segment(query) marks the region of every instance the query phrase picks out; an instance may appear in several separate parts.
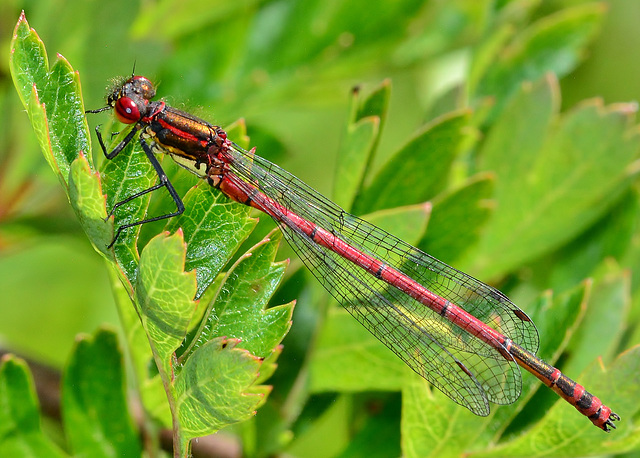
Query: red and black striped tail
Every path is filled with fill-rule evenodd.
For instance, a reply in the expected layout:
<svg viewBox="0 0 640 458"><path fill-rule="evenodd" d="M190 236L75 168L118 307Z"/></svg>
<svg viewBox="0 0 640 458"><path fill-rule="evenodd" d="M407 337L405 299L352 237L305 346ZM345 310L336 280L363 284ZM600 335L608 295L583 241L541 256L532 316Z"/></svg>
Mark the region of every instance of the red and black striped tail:
<svg viewBox="0 0 640 458"><path fill-rule="evenodd" d="M596 426L606 432L616 429L614 422L620 420L620 416L613 412L596 397L579 384L565 375L558 369L540 359L516 344L511 344L508 350L521 367L534 375L585 416Z"/></svg>
<svg viewBox="0 0 640 458"><path fill-rule="evenodd" d="M615 421L620 421L620 416L613 412L596 397L589 392L581 385L571 379L556 369L557 373L545 382L552 381L554 385L550 385L552 389L584 415L596 426L606 432L616 429Z"/></svg>

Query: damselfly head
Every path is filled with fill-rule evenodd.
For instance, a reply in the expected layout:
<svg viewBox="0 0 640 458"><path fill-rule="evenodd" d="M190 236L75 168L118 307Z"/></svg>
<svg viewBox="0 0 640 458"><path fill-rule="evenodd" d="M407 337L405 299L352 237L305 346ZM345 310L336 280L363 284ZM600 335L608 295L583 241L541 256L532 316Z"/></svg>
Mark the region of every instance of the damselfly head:
<svg viewBox="0 0 640 458"><path fill-rule="evenodd" d="M125 97L136 99L149 100L156 96L156 91L152 82L144 76L133 76L128 78L120 78L114 79L112 84L107 94L106 99L109 106L114 107L118 99Z"/></svg>
<svg viewBox="0 0 640 458"><path fill-rule="evenodd" d="M148 103L156 94L155 88L152 82L144 76L132 76L126 79L121 79L115 80L113 85L107 96L107 105L114 109L116 115L119 120L124 123L129 124L137 122L142 116Z"/></svg>

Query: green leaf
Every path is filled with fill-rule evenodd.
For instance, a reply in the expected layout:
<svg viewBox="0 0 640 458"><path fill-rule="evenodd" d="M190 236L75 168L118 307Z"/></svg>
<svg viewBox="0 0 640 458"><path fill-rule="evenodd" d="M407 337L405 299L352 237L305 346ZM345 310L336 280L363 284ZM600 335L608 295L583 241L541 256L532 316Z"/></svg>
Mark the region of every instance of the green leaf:
<svg viewBox="0 0 640 458"><path fill-rule="evenodd" d="M113 226L111 221L105 222L106 217L105 198L101 190L99 175L92 171L84 154L80 154L78 158L72 162L69 180L69 196L70 202L88 237L96 250L106 256L110 256L106 247L110 244L113 237Z"/></svg>
<svg viewBox="0 0 640 458"><path fill-rule="evenodd" d="M259 357L267 357L282 340L290 328L293 309L293 303L272 307L265 310L266 305L280 283L288 262L273 263L281 236L281 232L272 232L267 238L252 248L235 263L218 287L218 293L203 319L194 348L201 346L206 342L218 336L225 336L239 339L239 346Z"/></svg>
<svg viewBox="0 0 640 458"><path fill-rule="evenodd" d="M636 219L640 209L640 202L635 186L622 196L617 204L588 230L557 251L544 258L539 259L533 266L533 275L544 283L543 287L550 285L555 289L566 290L587 277L593 275L595 270L604 263L608 263L613 259L623 263L625 253L632 251L633 237L636 226Z"/></svg>
<svg viewBox="0 0 640 458"><path fill-rule="evenodd" d="M296 438L286 449L287 454L293 456L313 456L319 458L328 458L336 456L340 456L340 452L347 447L351 438L348 433L349 421L353 409L351 397L343 394L338 396L336 400L332 404L313 424L300 434ZM326 438L331 438L330 442Z"/></svg>
<svg viewBox="0 0 640 458"><path fill-rule="evenodd" d="M479 418L466 409L451 402L449 398L434 389L423 379L417 375L406 376L402 391L402 411L401 434L402 456L420 458L448 456L458 456L473 444L486 420Z"/></svg>
<svg viewBox="0 0 640 458"><path fill-rule="evenodd" d="M310 373L309 388L312 393L331 391L344 391L357 392L371 390L398 390L402 387L403 381L411 371L395 354L381 343L342 308L332 307L328 313L325 324L322 328L310 364Z"/></svg>
<svg viewBox="0 0 640 458"><path fill-rule="evenodd" d="M494 174L478 174L463 184L460 188L442 193L433 199L430 222L428 230L416 245L420 249L439 259L445 260L449 263L453 263L479 241L485 225L493 213L493 206L492 201L495 183Z"/></svg>
<svg viewBox="0 0 640 458"><path fill-rule="evenodd" d="M489 456L548 456L549 448L541 446L543 442L552 444L554 457L557 453L556 448L561 443L581 444L583 440L592 440L593 453L609 453L607 448L612 435L603 440L603 433L595 428L586 418L578 414L574 408L540 383L536 378L523 370L523 394L514 404L506 406L492 406L492 414L484 419L478 418L462 407L454 404L437 390L430 391L429 385L418 377L407 378L403 391L403 453L408 456L456 456L474 450L474 455ZM552 364L568 346L585 313L589 283L571 292L551 300L550 294L540 297L531 315L538 324L542 345L539 355ZM491 447L511 422L521 419L534 425L525 436L538 432L540 444L525 445L526 441L515 440L519 445L504 449ZM579 381L591 392L603 397L610 406L617 406L619 384L615 380L615 374L602 373L597 381L592 377L580 377ZM581 452L571 453L565 451L558 456L582 456L590 453L586 447ZM564 431L562 438L558 437L558 428ZM638 365L629 359L625 364ZM450 437L457 437L455 441L449 440Z"/></svg>
<svg viewBox="0 0 640 458"><path fill-rule="evenodd" d="M149 188L157 182L157 176L142 150L138 141L133 141L114 158L103 163L101 174L103 178L103 187L107 196L107 208L112 212L116 203L120 202L141 191ZM139 257L137 243L140 232L142 226L135 226L123 231L114 245L114 251L116 260L124 274L121 280L131 284L135 284ZM150 194L146 194L118 207L114 213L115 227L139 221L145 218L151 196ZM117 141L129 130L127 129L113 140Z"/></svg>
<svg viewBox="0 0 640 458"><path fill-rule="evenodd" d="M8 457L31 457L35 458L45 456L54 458L67 456L42 433L38 403L33 380L25 362L11 355L3 356L0 368L0 455Z"/></svg>
<svg viewBox="0 0 640 458"><path fill-rule="evenodd" d="M203 323L195 344L179 359L184 362L181 367L175 366L173 354L183 340L196 305L191 299L195 293L195 275L184 273L184 246L180 231L172 237L159 236L151 240L142 252L136 289L143 323L152 343L161 372L175 376L175 382L169 382L168 394L179 422L174 437L185 450L189 439L214 432L223 427L250 417L263 402L270 389L256 384L262 361L246 352L235 348L240 341L217 336L239 334L246 336L242 345L263 356L271 355L290 327L292 305L283 306L262 310L284 273L284 263L272 264L277 248L278 237L272 242L264 242L240 260L231 271L216 304L219 308L209 315L219 319L218 323ZM272 358L265 372L273 372Z"/></svg>
<svg viewBox="0 0 640 458"><path fill-rule="evenodd" d="M543 420L525 434L519 435L512 440L489 451L478 453L478 457L521 456L540 456L549 452L549 447L553 447L552 452L554 456L576 456L599 455L622 453L637 448L640 428L633 425L632 421L619 424L620 429L603 439L603 432L590 425L585 426L585 419L580 415L575 415L575 409L564 401L558 401L546 414ZM623 419L631 419L638 414L640 407L636 402L628 402L640 396L640 384L637 377L640 372L640 347L635 347L619 356L609 367L605 368L600 361L593 362L577 380L592 392L598 393L605 392L609 393L605 401L610 406L615 406L615 410Z"/></svg>
<svg viewBox="0 0 640 458"><path fill-rule="evenodd" d="M127 408L127 394L124 374L123 359L114 331L100 330L93 338L83 337L77 342L76 347L65 373L63 391L63 417L68 439L75 454L96 457L126 456L139 457L141 453L140 442Z"/></svg>
<svg viewBox="0 0 640 458"><path fill-rule="evenodd" d="M195 272L184 272L184 266L186 248L180 230L175 235L160 234L152 239L143 250L140 260L138 277L136 284L136 297L143 325L150 339L158 365L165 374L172 374L172 355L182 342L187 332L188 326L196 307L193 300L196 290Z"/></svg>
<svg viewBox="0 0 640 458"><path fill-rule="evenodd" d="M427 229L427 225L430 220L432 207L431 205L421 204L377 211L364 217L367 221L391 233L398 238L411 244L416 244L417 242Z"/></svg>
<svg viewBox="0 0 640 458"><path fill-rule="evenodd" d="M34 30L30 28L23 13L18 21L11 44L11 52L10 67L15 86L32 122L45 157L62 183L66 186L71 163L81 151L86 152L90 151L89 133L84 113L78 74L74 72L70 65L62 56L58 55L50 70L44 45Z"/></svg>
<svg viewBox="0 0 640 458"><path fill-rule="evenodd" d="M185 265L185 270L195 270L198 285L196 297L200 297L213 281L241 245L255 228L257 220L249 217L251 208L232 201L216 190L208 186L195 186L184 197L185 212L178 217L171 219L167 226L167 230L173 232L180 228L184 231L185 239L188 247Z"/></svg>
<svg viewBox="0 0 640 458"><path fill-rule="evenodd" d="M207 342L196 350L188 359L175 380L176 397L181 431L185 440L213 433L227 425L250 418L265 398L265 387L255 386L254 383L258 377L261 363L260 359L243 350L236 348L239 340L220 337Z"/></svg>
<svg viewBox="0 0 640 458"><path fill-rule="evenodd" d="M551 72L560 77L565 75L575 68L584 57L587 45L591 42L599 29L602 22L605 10L603 4L594 2L572 8L568 8L542 18L516 35L508 46L501 50L491 65L483 64L488 71L479 82L474 94L476 98L491 97L496 100L493 116L500 113L512 94L516 93L523 82L540 80L546 73ZM500 42L506 38L499 33L495 39Z"/></svg>
<svg viewBox="0 0 640 458"><path fill-rule="evenodd" d="M342 143L338 156L340 160L337 168L333 194L336 203L345 208L350 208L362 184L366 167L372 154L378 136L380 119L376 117L368 117L348 126L345 139Z"/></svg>
<svg viewBox="0 0 640 458"><path fill-rule="evenodd" d="M521 263L545 254L579 234L604 213L630 185L632 176L637 172L629 165L636 159L640 141L640 136L631 132L632 107L620 105L605 109L597 102L583 104L552 123L557 110L555 79L546 79L534 85L525 85L493 127L482 150L483 168L492 169L496 172L496 203L500 211L490 220L484 237L480 245L475 268L485 278L503 274Z"/></svg>
<svg viewBox="0 0 640 458"><path fill-rule="evenodd" d="M344 208L350 209L354 200L361 190L362 185L373 159L387 115L390 96L390 81L386 80L363 100L359 100L360 91L356 88L353 92L350 120L347 124L345 138L341 143L336 171L333 196L336 203Z"/></svg>
<svg viewBox="0 0 640 458"><path fill-rule="evenodd" d="M587 310L587 303L591 288L591 282L584 283L562 295L553 296L549 290L543 294L531 305L525 308L537 326L541 342L537 356L550 364L555 364L571 342L584 317ZM511 422L522 420L527 423L532 423L541 418L547 408L551 407L555 402L562 402L555 393L543 386L537 378L521 369L523 376L523 384L521 397L513 404L500 407L496 406L491 408L495 411L491 421L493 425L501 425L500 428L488 428L484 433L488 443L494 440L498 434L496 430L501 432L508 427ZM582 425L591 428L590 423L586 422ZM561 369L565 370L564 363ZM568 371L567 374L575 375ZM573 414L580 418L575 412Z"/></svg>
<svg viewBox="0 0 640 458"><path fill-rule="evenodd" d="M563 364L563 371L569 374L576 374L582 372L595 358L600 358L607 364L614 359L626 329L626 322L630 305L630 297L631 291L629 273L619 268L610 268L595 279L592 292L588 299L587 312L579 327L572 338L569 348L570 357ZM605 335L600 335L603 329L607 329ZM593 335L599 335L599 339L594 339Z"/></svg>
<svg viewBox="0 0 640 458"><path fill-rule="evenodd" d="M463 142L467 137L465 130L469 120L469 111L462 111L444 116L430 123L406 145L394 155L378 173L372 183L364 190L355 203L353 212L361 214L402 205L422 203L433 197L445 188L448 182L451 167Z"/></svg>

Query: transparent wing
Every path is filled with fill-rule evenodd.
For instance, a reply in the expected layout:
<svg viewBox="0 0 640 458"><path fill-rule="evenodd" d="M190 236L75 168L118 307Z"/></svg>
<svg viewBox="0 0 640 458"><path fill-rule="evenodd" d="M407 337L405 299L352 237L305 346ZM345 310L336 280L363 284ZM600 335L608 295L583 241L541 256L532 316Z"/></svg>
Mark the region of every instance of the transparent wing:
<svg viewBox="0 0 640 458"><path fill-rule="evenodd" d="M488 401L498 404L513 403L521 392L521 376L517 364L495 348L463 330L416 300L328 249L313 242L309 236L293 224L288 225L276 219L289 243L316 278L355 318L415 371L455 401L479 415L487 415L489 411ZM234 145L230 152L233 157L229 164L232 174L228 177L248 191L257 188L262 192L252 197L256 203L276 215L282 211L280 205L329 232L355 248L382 261L413 279L431 291L445 298L533 353L537 351L539 342L536 328L530 319L501 292L464 273L457 270L373 225L348 213L283 169Z"/></svg>

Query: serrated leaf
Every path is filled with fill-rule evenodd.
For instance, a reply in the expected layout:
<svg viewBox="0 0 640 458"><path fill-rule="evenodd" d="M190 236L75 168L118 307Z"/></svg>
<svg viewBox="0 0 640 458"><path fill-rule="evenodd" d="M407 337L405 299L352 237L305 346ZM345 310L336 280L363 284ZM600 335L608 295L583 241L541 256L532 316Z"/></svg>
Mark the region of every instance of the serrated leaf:
<svg viewBox="0 0 640 458"><path fill-rule="evenodd" d="M157 361L166 374L172 373L171 366L172 355L182 342L187 332L188 326L196 306L193 300L196 289L195 272L184 272L184 264L186 248L180 231L173 235L160 234L152 239L143 250L140 260L138 277L136 284L136 296L143 325L150 339Z"/></svg>
<svg viewBox="0 0 640 458"><path fill-rule="evenodd" d="M188 192L183 199L185 206L185 212L168 223L167 230L173 232L179 228L183 229L188 247L186 258L185 269L189 271L195 269L198 287L196 295L198 299L214 280L233 255L250 234L256 226L257 219L248 217L252 209L232 201L208 185L195 187Z"/></svg>
<svg viewBox="0 0 640 458"><path fill-rule="evenodd" d="M23 12L16 27L11 45L11 69L15 85L28 113L45 158L64 186L85 230L99 252L106 255L107 236L105 231L108 226L98 220L104 213L99 207L102 200L100 186L96 176L91 177L92 160L90 155L84 156L85 168L84 173L78 168L72 171L72 163L82 154L88 154L90 150L89 132L85 117L80 87L79 76L62 56L59 54L49 70L45 46L34 30L30 29ZM76 182L69 188L69 180L75 178ZM77 186L83 186L82 192Z"/></svg>
<svg viewBox="0 0 640 458"><path fill-rule="evenodd" d="M100 330L93 338L83 337L77 343L70 362L66 369L63 390L63 417L68 439L75 454L96 457L126 456L139 457L141 453L140 442L127 408L127 397L122 353L118 347L116 335L112 331Z"/></svg>
<svg viewBox="0 0 640 458"><path fill-rule="evenodd" d="M62 183L66 186L71 162L75 159L80 151L89 152L90 148L88 127L85 119L78 75L61 55L58 55L50 70L44 45L34 30L30 28L23 13L18 21L11 44L11 52L10 67L15 86L34 126L40 144L45 156Z"/></svg>
<svg viewBox="0 0 640 458"><path fill-rule="evenodd" d="M71 172L72 164L80 154L90 152L89 132L85 117L80 88L79 76L62 56L58 55L50 69L44 45L34 30L30 28L23 13L17 24L11 46L11 70L17 90L26 108L46 159L64 186L75 209L83 223L87 224L84 228L99 252L106 254L104 241L106 237L97 216L103 213L99 208L99 185L96 180L93 184L87 174L91 167L91 156L85 156L86 171L82 186L91 196L91 210L82 207L87 205L87 196L81 196L78 189L69 189L70 173L76 173L75 179L80 179L80 169ZM80 197L84 202L76 201ZM81 185L77 181L74 186Z"/></svg>
<svg viewBox="0 0 640 458"><path fill-rule="evenodd" d="M158 178L152 166L142 151L138 141L133 141L114 158L104 162L101 172L103 179L103 188L107 195L107 207L109 211L113 211L114 205L154 185ZM125 275L122 280L134 284L136 279L139 256L137 242L141 226L135 226L123 231L114 246L116 260L123 270ZM149 205L150 194L145 194L117 208L114 213L114 223L116 228L122 225L139 221L144 219Z"/></svg>
<svg viewBox="0 0 640 458"><path fill-rule="evenodd" d="M10 64L12 73L12 77L20 98L25 108L29 105L33 94L32 91L34 83L43 87L48 78L47 72L48 58L44 44L40 39L35 30L30 28L25 16L24 12L22 12L14 30L11 46L11 53Z"/></svg>
<svg viewBox="0 0 640 458"><path fill-rule="evenodd" d="M113 237L113 225L109 222L105 222L106 215L105 198L102 192L99 176L91 170L84 154L80 154L78 158L72 162L69 180L69 196L71 204L95 249L105 256L110 256L106 248L110 243Z"/></svg>
<svg viewBox="0 0 640 458"><path fill-rule="evenodd" d="M290 328L293 308L293 303L272 307L265 310L266 305L282 279L287 262L273 263L282 234L278 231L272 233L265 239L242 256L228 273L221 284L217 297L201 323L199 332L194 348L202 345L207 341L220 336L225 336L240 339L240 347L248 350L253 354L260 357L267 357L282 340Z"/></svg>
<svg viewBox="0 0 640 458"><path fill-rule="evenodd" d="M177 404L181 430L186 440L212 433L225 426L250 418L263 400L265 387L252 386L257 378L261 363L259 359L244 350L236 348L239 340L220 337L209 341L197 349L188 359L176 378L175 385Z"/></svg>
<svg viewBox="0 0 640 458"><path fill-rule="evenodd" d="M36 458L44 456L55 458L67 456L43 434L41 427L40 413L33 380L25 362L11 355L3 356L0 368L0 456L14 457Z"/></svg>
<svg viewBox="0 0 640 458"><path fill-rule="evenodd" d="M448 114L430 123L406 145L394 155L378 173L372 183L365 189L354 203L354 213L361 214L402 205L416 204L427 201L446 187L449 179L450 168L463 142L467 137L465 131L469 118L469 111L462 111Z"/></svg>
<svg viewBox="0 0 640 458"><path fill-rule="evenodd" d="M276 362L283 350L283 345L277 345L267 357L263 359L261 368L259 376L255 383L258 384L264 383L267 380L274 374L278 366ZM266 395L265 400L266 402Z"/></svg>

